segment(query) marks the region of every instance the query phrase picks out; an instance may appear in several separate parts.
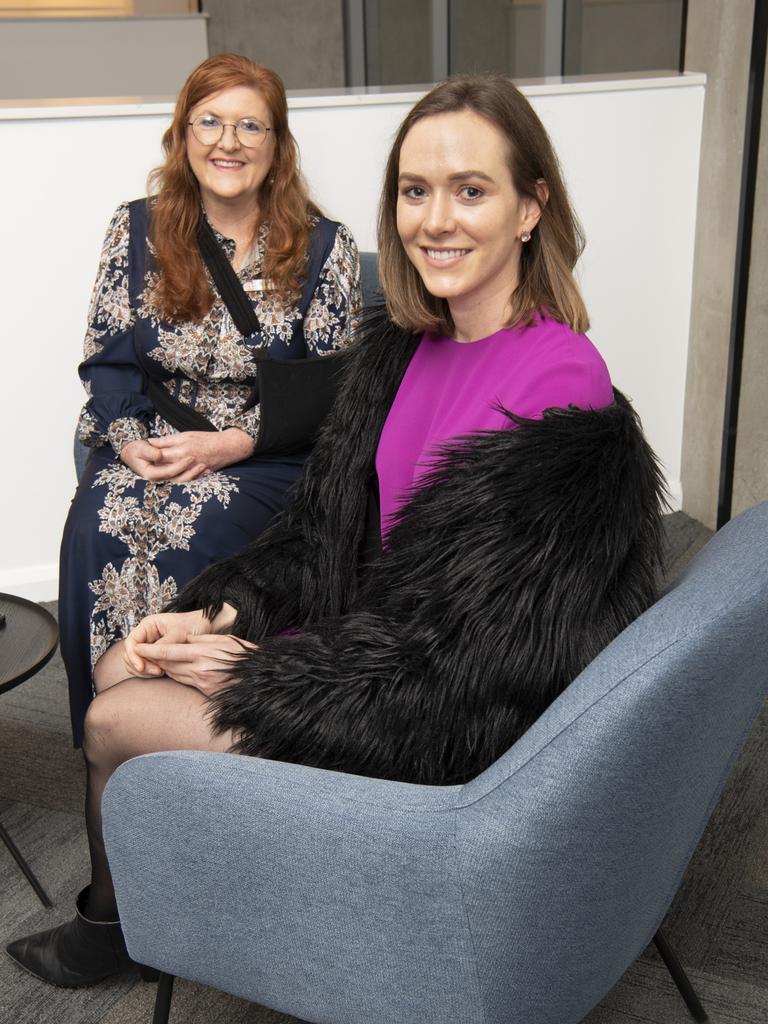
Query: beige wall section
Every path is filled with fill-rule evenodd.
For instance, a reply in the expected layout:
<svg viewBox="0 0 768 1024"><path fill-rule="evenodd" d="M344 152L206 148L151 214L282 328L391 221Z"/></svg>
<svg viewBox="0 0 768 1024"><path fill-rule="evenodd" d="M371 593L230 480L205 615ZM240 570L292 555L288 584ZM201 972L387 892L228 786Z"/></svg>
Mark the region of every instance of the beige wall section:
<svg viewBox="0 0 768 1024"><path fill-rule="evenodd" d="M750 274L738 423L732 511L734 515L758 501L768 500L768 345L768 88L763 99L751 256Z"/></svg>
<svg viewBox="0 0 768 1024"><path fill-rule="evenodd" d="M210 54L232 51L243 54L276 70L282 76L287 88L298 89L339 87L345 86L342 0L246 0L204 0L202 10L209 15L208 41Z"/></svg>
<svg viewBox="0 0 768 1024"><path fill-rule="evenodd" d="M682 462L683 510L713 529L716 521L738 211L754 0L697 0L688 7L686 68L707 73L698 205L692 317L687 377ZM660 242L663 246L664 225L659 225Z"/></svg>
<svg viewBox="0 0 768 1024"><path fill-rule="evenodd" d="M198 14L165 17L42 19L3 20L0 26L0 99L31 99L118 96L174 96L193 68L207 56L206 19Z"/></svg>

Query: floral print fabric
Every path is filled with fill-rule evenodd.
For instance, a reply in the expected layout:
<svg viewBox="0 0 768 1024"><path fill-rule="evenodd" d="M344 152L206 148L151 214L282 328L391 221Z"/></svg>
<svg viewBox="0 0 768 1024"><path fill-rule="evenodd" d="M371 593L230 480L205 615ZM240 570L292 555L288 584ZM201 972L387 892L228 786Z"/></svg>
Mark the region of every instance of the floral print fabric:
<svg viewBox="0 0 768 1024"><path fill-rule="evenodd" d="M164 551L188 551L195 535L195 526L205 504L215 500L223 510L229 507L231 495L239 493L237 483L224 472L218 472L181 485L159 482L144 482L143 488L137 486L137 475L121 462L113 461L94 476L93 488L106 487L106 494L102 506L98 509L99 531L123 543L127 549L127 556L117 566L111 561L106 563L99 578L89 582L89 589L96 598L91 615L91 660L93 665L115 640L126 635L144 615L157 613L176 595L177 585L174 576L161 577L157 557Z"/></svg>

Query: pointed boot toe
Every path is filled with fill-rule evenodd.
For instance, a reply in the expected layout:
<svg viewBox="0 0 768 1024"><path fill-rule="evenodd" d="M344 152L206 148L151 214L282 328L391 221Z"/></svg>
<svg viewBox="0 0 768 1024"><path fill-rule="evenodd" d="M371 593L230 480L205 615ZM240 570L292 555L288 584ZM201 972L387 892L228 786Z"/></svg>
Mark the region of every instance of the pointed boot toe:
<svg viewBox="0 0 768 1024"><path fill-rule="evenodd" d="M109 922L94 922L85 917L83 911L87 897L87 889L78 895L76 917L70 921L55 928L16 940L7 946L7 953L17 964L36 977L50 984L67 988L75 988L93 985L129 967L132 962L127 953L119 921Z"/></svg>

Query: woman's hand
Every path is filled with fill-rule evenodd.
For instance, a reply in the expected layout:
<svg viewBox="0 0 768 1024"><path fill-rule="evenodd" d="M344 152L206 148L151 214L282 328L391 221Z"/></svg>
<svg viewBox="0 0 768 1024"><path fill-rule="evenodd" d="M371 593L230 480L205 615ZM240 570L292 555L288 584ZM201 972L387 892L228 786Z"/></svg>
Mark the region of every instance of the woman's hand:
<svg viewBox="0 0 768 1024"><path fill-rule="evenodd" d="M128 675L156 677L165 673L151 652L155 644L185 645L191 638L205 634L225 633L236 620L236 608L226 603L212 621L207 618L202 610L180 613L163 613L147 616L139 622L123 641L123 658Z"/></svg>
<svg viewBox="0 0 768 1024"><path fill-rule="evenodd" d="M120 459L145 480L181 483L189 481L247 458L253 453L254 443L248 434L238 428L230 428L221 432L189 431L171 435L129 442L121 451Z"/></svg>
<svg viewBox="0 0 768 1024"><path fill-rule="evenodd" d="M123 463L139 476L148 480L161 480L166 478L162 475L166 470L159 465L162 461L162 457L158 450L151 445L148 440L136 440L130 442L123 447L119 457Z"/></svg>
<svg viewBox="0 0 768 1024"><path fill-rule="evenodd" d="M175 483L191 480L248 458L253 453L254 443L250 436L238 428L230 428L221 432L189 431L150 439L149 444L160 454L164 464L169 463L175 467L181 467L178 473L165 478Z"/></svg>
<svg viewBox="0 0 768 1024"><path fill-rule="evenodd" d="M175 643L165 640L144 644L140 643L135 646L138 656L151 661L165 675L179 683L193 687L208 696L229 685L237 679L239 661L232 656L242 653L246 649L256 650L256 645L231 636L224 636L217 634L195 634L187 637L185 642Z"/></svg>
<svg viewBox="0 0 768 1024"><path fill-rule="evenodd" d="M146 480L160 482L164 481L179 482L196 478L206 471L206 467L200 463L190 454L183 458L169 458L153 444L157 439L131 441L124 446L120 454L120 459L139 476Z"/></svg>

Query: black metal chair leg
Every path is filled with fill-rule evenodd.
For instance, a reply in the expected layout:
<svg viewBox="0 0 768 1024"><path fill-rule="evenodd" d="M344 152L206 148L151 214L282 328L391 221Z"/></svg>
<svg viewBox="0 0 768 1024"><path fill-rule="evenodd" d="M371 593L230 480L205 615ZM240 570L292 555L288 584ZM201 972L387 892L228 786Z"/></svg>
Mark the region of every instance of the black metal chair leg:
<svg viewBox="0 0 768 1024"><path fill-rule="evenodd" d="M46 892L11 838L4 826L0 822L0 837L16 861L16 862L43 905L47 908L51 908L53 905Z"/></svg>
<svg viewBox="0 0 768 1024"><path fill-rule="evenodd" d="M660 929L655 935L653 940L691 1015L698 1024L705 1024L709 1019L692 985L673 948Z"/></svg>
<svg viewBox="0 0 768 1024"><path fill-rule="evenodd" d="M171 1004L174 980L174 976L160 971L152 1024L168 1024Z"/></svg>

